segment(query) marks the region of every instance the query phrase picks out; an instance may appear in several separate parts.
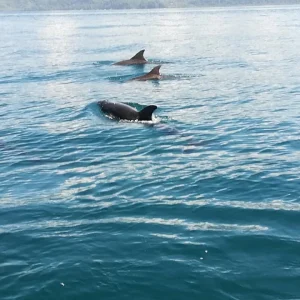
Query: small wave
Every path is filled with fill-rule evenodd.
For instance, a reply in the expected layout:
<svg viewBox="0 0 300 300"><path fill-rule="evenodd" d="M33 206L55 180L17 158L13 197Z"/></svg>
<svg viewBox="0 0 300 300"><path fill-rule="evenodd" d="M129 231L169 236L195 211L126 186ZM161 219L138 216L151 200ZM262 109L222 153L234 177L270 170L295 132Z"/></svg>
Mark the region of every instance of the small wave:
<svg viewBox="0 0 300 300"><path fill-rule="evenodd" d="M93 63L93 65L98 66L106 66L110 65L114 63L114 61L113 61L107 60L109 61L98 61Z"/></svg>
<svg viewBox="0 0 300 300"><path fill-rule="evenodd" d="M73 221L60 220L50 221L36 221L29 223L22 223L17 224L3 225L0 230L0 234L11 232L17 232L21 231L41 229L60 228L72 228L74 231L77 226L78 227L86 225L99 224L144 224L170 226L177 226L182 227L190 231L231 231L250 232L265 231L269 229L268 227L257 225L224 224L220 223L202 222L194 223L196 222L188 222L182 219L171 219L157 218L135 217L116 217L112 218L106 218L98 220L93 220L81 219L77 221L73 220Z"/></svg>
<svg viewBox="0 0 300 300"><path fill-rule="evenodd" d="M188 206L205 206L209 205L215 207L222 206L220 207L238 208L242 209L261 210L272 210L295 211L300 211L300 203L290 203L283 201L279 200L275 200L268 202L262 202L230 201L226 201L204 200L165 200L161 203L169 205L176 205L180 204Z"/></svg>
<svg viewBox="0 0 300 300"><path fill-rule="evenodd" d="M147 61L149 62L147 63L152 64L172 64L172 62L158 59L151 59Z"/></svg>
<svg viewBox="0 0 300 300"><path fill-rule="evenodd" d="M108 80L114 82L124 83L135 77L136 76L128 75L119 75L117 76L110 76L105 78Z"/></svg>

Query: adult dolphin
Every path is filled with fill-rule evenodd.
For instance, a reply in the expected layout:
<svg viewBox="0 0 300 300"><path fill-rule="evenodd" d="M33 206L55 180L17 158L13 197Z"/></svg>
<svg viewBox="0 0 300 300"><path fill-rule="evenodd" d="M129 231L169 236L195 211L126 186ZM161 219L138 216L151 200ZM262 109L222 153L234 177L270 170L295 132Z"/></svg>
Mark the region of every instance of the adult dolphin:
<svg viewBox="0 0 300 300"><path fill-rule="evenodd" d="M146 64L149 62L144 58L144 54L145 50L141 50L130 59L121 61L113 64L116 65L141 65Z"/></svg>
<svg viewBox="0 0 300 300"><path fill-rule="evenodd" d="M153 80L157 80L161 79L161 75L159 71L161 67L161 65L157 65L159 66L154 67L150 72L144 75L133 78L130 80L141 81Z"/></svg>
<svg viewBox="0 0 300 300"><path fill-rule="evenodd" d="M152 114L157 108L157 106L153 105L147 106L140 111L138 111L134 108L126 104L122 103L117 103L105 101L99 101L98 104L103 112L108 114L115 118L120 119L129 120L150 121L152 120Z"/></svg>

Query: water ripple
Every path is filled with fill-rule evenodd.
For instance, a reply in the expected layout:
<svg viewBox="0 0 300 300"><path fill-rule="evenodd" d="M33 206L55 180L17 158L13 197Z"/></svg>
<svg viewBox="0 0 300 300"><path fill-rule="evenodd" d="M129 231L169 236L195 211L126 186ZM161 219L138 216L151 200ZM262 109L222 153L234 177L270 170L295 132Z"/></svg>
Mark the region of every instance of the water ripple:
<svg viewBox="0 0 300 300"><path fill-rule="evenodd" d="M1 27L0 114L0 290L1 300L23 299L179 299L296 299L299 294L299 215L300 209L299 102L299 7L221 8L180 10L56 12L1 13L0 23ZM100 111L97 102L102 100L124 102L138 109L151 104L158 106L152 123L118 121L109 119ZM161 61L164 80L157 82L121 82L151 69L151 65L140 67L111 66L114 62L130 57L141 49L146 49L145 55L150 62Z"/></svg>

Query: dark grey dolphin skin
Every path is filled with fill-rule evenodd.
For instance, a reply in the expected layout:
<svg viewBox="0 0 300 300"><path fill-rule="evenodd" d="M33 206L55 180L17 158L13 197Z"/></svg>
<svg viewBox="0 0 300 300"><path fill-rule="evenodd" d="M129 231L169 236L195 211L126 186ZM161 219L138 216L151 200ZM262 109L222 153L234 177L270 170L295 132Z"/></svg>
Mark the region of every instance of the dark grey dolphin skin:
<svg viewBox="0 0 300 300"><path fill-rule="evenodd" d="M116 65L139 65L146 64L149 62L144 58L144 54L145 50L141 50L130 59L121 61L113 64Z"/></svg>
<svg viewBox="0 0 300 300"><path fill-rule="evenodd" d="M157 106L153 105L147 106L140 111L138 111L134 108L126 104L122 103L116 103L105 101L99 101L98 104L103 112L108 114L115 118L120 119L129 120L150 121L152 120L152 114L157 108Z"/></svg>
<svg viewBox="0 0 300 300"><path fill-rule="evenodd" d="M161 67L161 65L157 65L159 66L154 67L150 72L144 75L133 78L130 80L141 81L153 80L157 80L161 79L161 75L159 71Z"/></svg>

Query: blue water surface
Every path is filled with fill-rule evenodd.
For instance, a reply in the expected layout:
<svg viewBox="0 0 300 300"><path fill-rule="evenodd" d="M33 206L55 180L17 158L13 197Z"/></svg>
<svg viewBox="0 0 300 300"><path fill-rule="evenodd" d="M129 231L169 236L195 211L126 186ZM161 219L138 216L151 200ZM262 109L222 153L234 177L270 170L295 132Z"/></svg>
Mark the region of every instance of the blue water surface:
<svg viewBox="0 0 300 300"><path fill-rule="evenodd" d="M300 54L300 6L280 6L276 7L259 7L174 10L0 13L0 196L0 300L48 300L139 299L144 300L225 299L300 299ZM110 119L101 113L97 105L100 100L123 101L139 109L151 104L158 105L153 123L119 122ZM151 70L156 63L162 63L161 72L167 78L158 82L135 82L126 80ZM112 66L113 62L129 58L142 49L146 49L145 57L154 63L143 66Z"/></svg>

